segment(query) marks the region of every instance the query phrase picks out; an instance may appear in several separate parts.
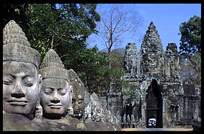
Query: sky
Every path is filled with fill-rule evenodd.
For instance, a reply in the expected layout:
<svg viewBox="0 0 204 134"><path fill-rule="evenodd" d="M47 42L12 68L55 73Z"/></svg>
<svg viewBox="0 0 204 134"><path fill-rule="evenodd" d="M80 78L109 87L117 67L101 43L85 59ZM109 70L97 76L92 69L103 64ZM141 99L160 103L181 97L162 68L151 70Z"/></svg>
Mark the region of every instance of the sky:
<svg viewBox="0 0 204 134"><path fill-rule="evenodd" d="M179 47L180 39L181 35L179 35L180 31L179 32L179 27L181 23L186 22L192 17L195 15L201 17L201 4L126 4L126 6L130 6L134 8L137 13L141 18L142 22L140 27L138 28L139 34L137 38L138 38L138 40L132 39L123 40L123 42L115 47L113 48L125 48L128 42L129 43L136 43L136 45L139 52L141 45L144 36L149 25L152 20L160 36L161 41L163 46L163 50L166 51L166 46L170 43L176 43L177 47L178 52L179 51ZM89 43L88 47L90 48L97 44L97 47L100 49L98 50L102 50L106 49L106 48L102 42L96 35L92 34L89 38ZM98 8L95 10L98 11ZM131 13L135 14L133 13L135 12L130 12Z"/></svg>

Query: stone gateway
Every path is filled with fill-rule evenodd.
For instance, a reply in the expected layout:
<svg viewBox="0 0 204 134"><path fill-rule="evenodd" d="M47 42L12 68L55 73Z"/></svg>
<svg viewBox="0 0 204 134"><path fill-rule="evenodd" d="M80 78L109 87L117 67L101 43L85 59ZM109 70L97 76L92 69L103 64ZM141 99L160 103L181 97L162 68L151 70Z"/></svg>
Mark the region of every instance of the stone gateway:
<svg viewBox="0 0 204 134"><path fill-rule="evenodd" d="M200 85L194 85L185 83L181 81L180 74L179 56L177 51L177 47L175 43L169 43L167 47L165 53L163 50L160 37L156 28L152 22L151 22L145 35L141 47L140 52L138 52L135 43L129 43L126 47L124 61L124 66L126 71L126 75L122 77L122 79L129 82L136 89L131 89L123 88L123 90L128 90L132 92L132 96L123 95L123 107L127 107L126 102L129 105L136 104L136 108L132 109L132 119L129 117L127 119L128 111L124 112L121 117L123 127L128 127L128 125L132 127L148 127L148 121L151 117L156 119L156 127L162 128L177 127L192 127L192 119L198 119L199 117L194 117L194 113L200 113ZM129 123L127 120L131 120ZM199 93L196 94L197 90Z"/></svg>

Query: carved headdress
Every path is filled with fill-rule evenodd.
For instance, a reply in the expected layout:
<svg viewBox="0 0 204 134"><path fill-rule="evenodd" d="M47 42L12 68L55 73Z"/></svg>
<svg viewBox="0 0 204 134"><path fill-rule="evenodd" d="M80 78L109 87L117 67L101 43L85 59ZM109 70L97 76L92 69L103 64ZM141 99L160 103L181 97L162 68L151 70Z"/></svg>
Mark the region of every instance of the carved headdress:
<svg viewBox="0 0 204 134"><path fill-rule="evenodd" d="M74 95L72 96L79 95L83 95L81 96L83 99L84 93L85 89L86 91L84 84L83 83L77 74L73 69L69 69L68 71L70 76L70 83L72 86L74 90L73 89L73 93Z"/></svg>
<svg viewBox="0 0 204 134"><path fill-rule="evenodd" d="M28 41L27 36L26 38L25 34L20 26L13 20L10 20L5 26L3 30L3 61L10 61L25 62L34 64L37 68L39 68L40 60L40 54L37 50L33 49Z"/></svg>
<svg viewBox="0 0 204 134"><path fill-rule="evenodd" d="M64 66L60 58L56 52L52 49L50 49L45 56L39 70L43 77L43 79L49 78L53 78L64 79L68 81L69 81L69 77L68 72L64 67Z"/></svg>

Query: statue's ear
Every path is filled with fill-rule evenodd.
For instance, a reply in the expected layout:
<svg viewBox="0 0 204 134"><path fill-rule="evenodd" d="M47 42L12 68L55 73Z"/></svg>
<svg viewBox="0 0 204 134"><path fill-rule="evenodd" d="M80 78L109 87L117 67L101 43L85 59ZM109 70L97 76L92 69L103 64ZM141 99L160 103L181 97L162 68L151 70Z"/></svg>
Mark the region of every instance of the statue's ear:
<svg viewBox="0 0 204 134"><path fill-rule="evenodd" d="M38 78L39 84L38 82L39 85L38 86L40 92L42 85L42 75L40 74L38 74Z"/></svg>

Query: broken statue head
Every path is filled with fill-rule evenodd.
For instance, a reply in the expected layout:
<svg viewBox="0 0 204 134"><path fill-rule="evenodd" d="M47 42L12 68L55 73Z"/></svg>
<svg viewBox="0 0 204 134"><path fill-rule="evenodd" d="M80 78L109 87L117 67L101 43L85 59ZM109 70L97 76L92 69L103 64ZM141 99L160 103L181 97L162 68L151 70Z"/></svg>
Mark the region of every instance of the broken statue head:
<svg viewBox="0 0 204 134"><path fill-rule="evenodd" d="M102 120L103 120L104 112L104 111L103 107L98 97L95 92L94 93L93 92L91 96L90 99L91 97L92 109L91 107L92 111L92 120L98 122Z"/></svg>
<svg viewBox="0 0 204 134"><path fill-rule="evenodd" d="M43 117L50 119L58 119L62 118L66 116L68 111L68 107L71 100L71 91L69 82L69 78L68 71L65 69L63 64L60 58L56 52L52 49L50 49L45 56L42 63L39 71L42 76L43 80L42 89L41 88L40 99L40 103L43 109Z"/></svg>
<svg viewBox="0 0 204 134"><path fill-rule="evenodd" d="M80 119L83 117L85 106L84 97L85 91L85 87L84 85L76 73L73 69L70 69L69 72L71 75L70 74L71 78L71 79L70 83L73 88L72 104L74 115L73 113L73 117Z"/></svg>
<svg viewBox="0 0 204 134"><path fill-rule="evenodd" d="M35 108L39 94L42 79L40 74L38 74L38 70L40 62L40 53L36 50L32 48L25 35L21 27L13 20L10 20L5 26L3 30L3 110L9 113L22 114L30 119L34 119L34 114Z"/></svg>

